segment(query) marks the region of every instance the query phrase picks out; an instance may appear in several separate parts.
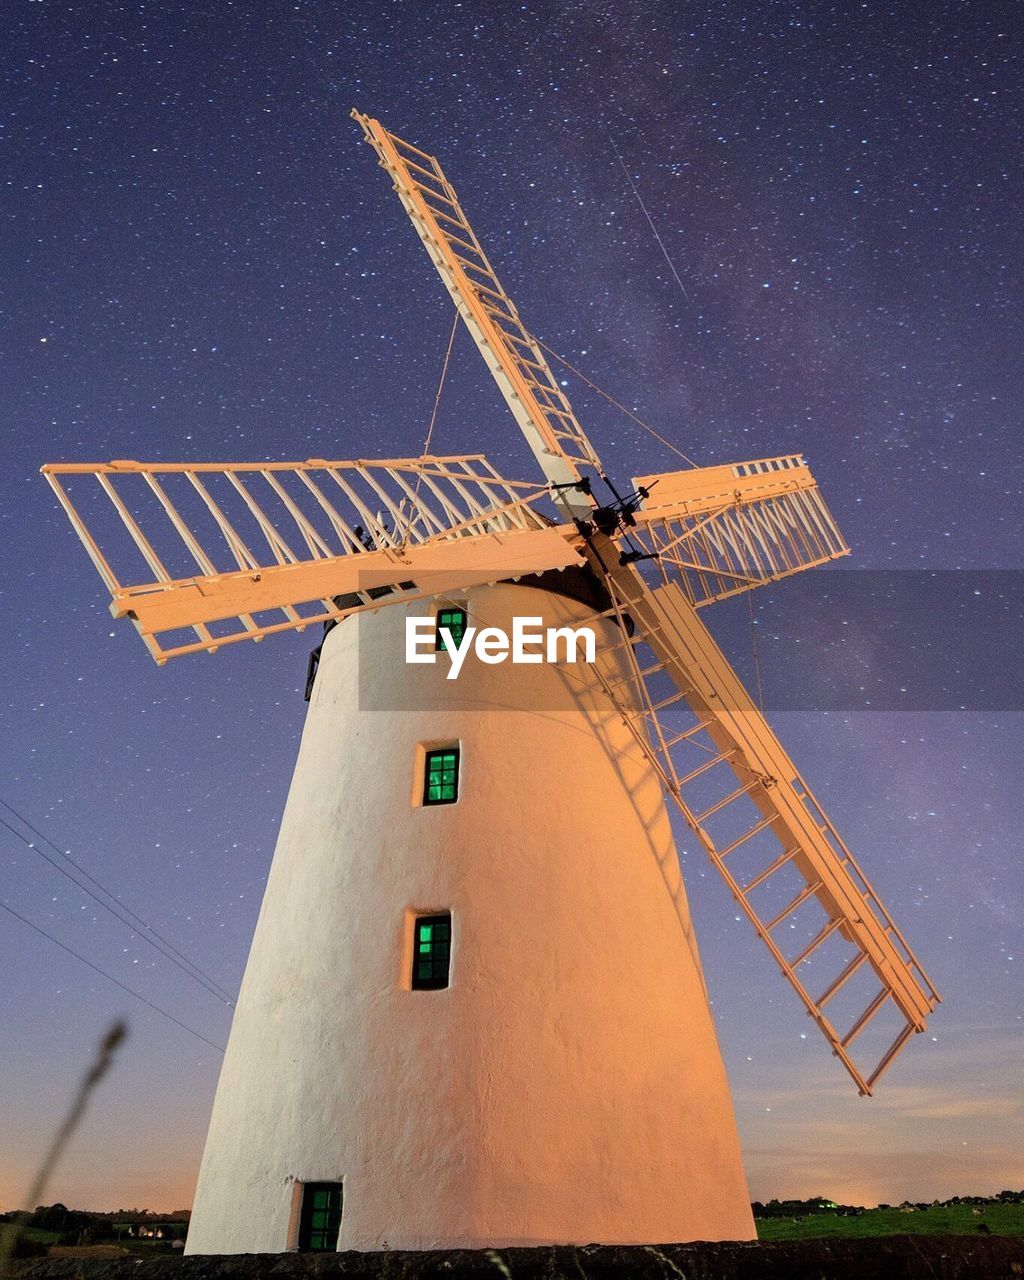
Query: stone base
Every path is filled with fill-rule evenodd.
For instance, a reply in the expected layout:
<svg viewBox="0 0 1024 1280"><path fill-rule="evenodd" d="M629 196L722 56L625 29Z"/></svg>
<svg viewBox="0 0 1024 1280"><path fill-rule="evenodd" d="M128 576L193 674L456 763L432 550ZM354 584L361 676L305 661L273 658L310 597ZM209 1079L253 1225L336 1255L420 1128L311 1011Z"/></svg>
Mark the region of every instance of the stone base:
<svg viewBox="0 0 1024 1280"><path fill-rule="evenodd" d="M1024 1275L1024 1237L949 1235L938 1236L910 1235L859 1239L821 1239L767 1243L745 1242L670 1244L646 1246L569 1246L450 1251L192 1256L143 1259L129 1255L117 1261L54 1258L16 1262L11 1266L11 1280L265 1280L436 1280L499 1280L663 1280L683 1276L688 1280L1001 1280Z"/></svg>

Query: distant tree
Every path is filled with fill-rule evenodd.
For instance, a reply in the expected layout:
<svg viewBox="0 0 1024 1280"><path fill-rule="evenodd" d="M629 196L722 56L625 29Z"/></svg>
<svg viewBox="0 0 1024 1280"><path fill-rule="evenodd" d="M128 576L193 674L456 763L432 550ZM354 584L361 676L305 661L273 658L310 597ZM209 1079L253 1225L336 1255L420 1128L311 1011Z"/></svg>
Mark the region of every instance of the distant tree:
<svg viewBox="0 0 1024 1280"><path fill-rule="evenodd" d="M27 1225L63 1236L73 1237L67 1242L74 1243L79 1232L92 1225L93 1215L86 1212L68 1209L63 1203L58 1202L49 1206L38 1206L28 1219Z"/></svg>
<svg viewBox="0 0 1024 1280"><path fill-rule="evenodd" d="M37 1206L29 1221L29 1226L48 1231L59 1232L64 1230L68 1211L64 1204L58 1202L48 1206Z"/></svg>

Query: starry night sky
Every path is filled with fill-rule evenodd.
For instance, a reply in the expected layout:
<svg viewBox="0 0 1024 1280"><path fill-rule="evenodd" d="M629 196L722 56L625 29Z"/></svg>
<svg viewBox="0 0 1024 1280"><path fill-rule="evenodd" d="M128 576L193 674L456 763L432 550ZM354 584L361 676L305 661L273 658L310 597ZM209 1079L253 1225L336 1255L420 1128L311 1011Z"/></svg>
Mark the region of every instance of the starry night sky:
<svg viewBox="0 0 1024 1280"><path fill-rule="evenodd" d="M155 668L129 625L110 622L102 587L37 472L43 461L305 459L419 454L451 323L451 304L349 111L353 104L440 158L528 326L702 464L804 451L853 550L851 568L1021 570L1021 23L1010 5L637 2L633 4L90 3L14 0L2 65L2 493L5 713L0 734L0 796L227 991L237 991L302 725L307 636L297 634ZM825 1194L867 1203L1022 1187L1020 766L1024 737L1019 710L786 712L773 717L779 732L920 954L947 1001L870 1100L859 1099L697 849L681 834L687 881L738 1114L753 1197ZM133 1033L47 1196L91 1209L189 1205L221 1056L11 916L0 912L0 1208L16 1205L93 1045L114 1014L129 1014ZM1 827L2 901L218 1046L228 1033L230 1009L84 893ZM434 437L435 452L485 451L507 476L535 479L535 466L465 333L460 334ZM674 468L677 460L599 398L570 382L569 393L613 477ZM778 671L796 659L784 584L756 597L762 661ZM752 662L745 601L704 615L743 671ZM617 147L680 278L668 266L612 149ZM933 630L956 645L963 617L954 609Z"/></svg>

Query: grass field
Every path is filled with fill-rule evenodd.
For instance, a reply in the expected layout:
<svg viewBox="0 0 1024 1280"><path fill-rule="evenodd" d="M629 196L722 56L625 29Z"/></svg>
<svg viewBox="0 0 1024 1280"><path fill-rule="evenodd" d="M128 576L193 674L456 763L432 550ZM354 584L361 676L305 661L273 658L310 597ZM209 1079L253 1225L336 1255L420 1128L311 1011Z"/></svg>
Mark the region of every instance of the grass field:
<svg viewBox="0 0 1024 1280"><path fill-rule="evenodd" d="M59 1238L60 1232L48 1231L34 1227L24 1226L20 1233L21 1238L45 1245L54 1245Z"/></svg>
<svg viewBox="0 0 1024 1280"><path fill-rule="evenodd" d="M896 1209L870 1209L857 1216L823 1213L808 1214L795 1220L789 1217L756 1219L758 1238L763 1241L790 1240L826 1237L865 1237L904 1234L979 1234L979 1225L984 1224L992 1235L1024 1235L1024 1205L995 1203L982 1206L954 1205L907 1212ZM977 1216L972 1210L977 1208L982 1210Z"/></svg>

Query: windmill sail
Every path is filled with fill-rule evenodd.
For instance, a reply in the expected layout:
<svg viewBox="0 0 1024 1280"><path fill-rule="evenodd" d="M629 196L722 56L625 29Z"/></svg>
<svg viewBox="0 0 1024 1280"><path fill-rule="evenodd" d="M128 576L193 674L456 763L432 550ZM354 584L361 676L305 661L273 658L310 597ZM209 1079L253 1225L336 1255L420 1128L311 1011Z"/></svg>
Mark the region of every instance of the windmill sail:
<svg viewBox="0 0 1024 1280"><path fill-rule="evenodd" d="M555 486L573 485L580 477L579 466L601 469L597 456L539 346L522 323L514 303L503 288L459 202L458 197L435 158L388 132L378 121L352 111L391 177L400 199L549 482ZM556 492L556 501L572 514L585 514L594 504L572 488Z"/></svg>
<svg viewBox="0 0 1024 1280"><path fill-rule="evenodd" d="M939 997L880 900L678 584L670 581L652 591L633 567L619 564L616 544L598 537L590 546L591 561L606 583L622 638L614 647L628 655L632 674L615 687L594 667L663 783L744 912L860 1090L867 1095L912 1034L922 1030ZM876 1020L889 1029L871 1064L862 1067L854 1057L854 1044Z"/></svg>
<svg viewBox="0 0 1024 1280"><path fill-rule="evenodd" d="M629 531L630 540L638 543L664 582L677 581L691 603L698 607L847 555L849 550L802 456L793 455L722 466L703 468L637 478L634 485L648 493Z"/></svg>
<svg viewBox="0 0 1024 1280"><path fill-rule="evenodd" d="M307 626L400 599L407 600L583 562L566 537L575 526L553 526L533 509L544 488L502 479L481 455L467 456L358 462L215 464L168 463L50 464L42 469L111 595L113 616L131 618L156 661Z"/></svg>

